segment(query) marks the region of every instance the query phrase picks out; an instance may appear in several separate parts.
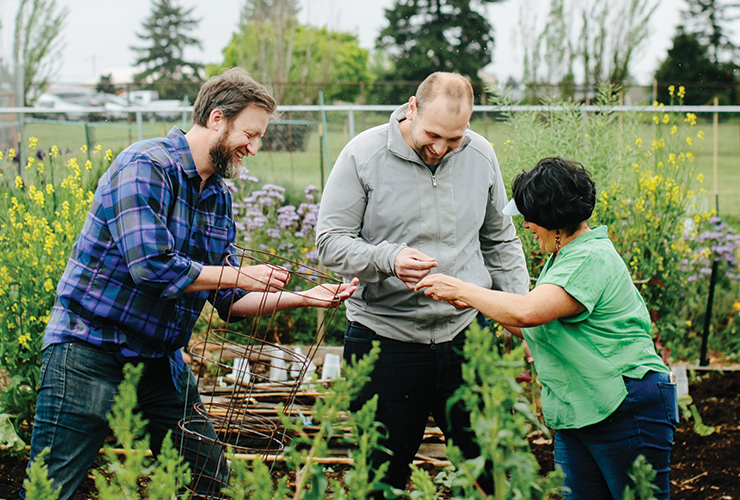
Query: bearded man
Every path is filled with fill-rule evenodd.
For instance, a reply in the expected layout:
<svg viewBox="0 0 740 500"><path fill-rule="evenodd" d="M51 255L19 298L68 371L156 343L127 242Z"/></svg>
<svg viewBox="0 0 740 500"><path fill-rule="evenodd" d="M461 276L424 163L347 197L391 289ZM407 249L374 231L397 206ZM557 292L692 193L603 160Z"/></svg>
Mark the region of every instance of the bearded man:
<svg viewBox="0 0 740 500"><path fill-rule="evenodd" d="M206 300L211 302L222 318L231 320L295 307L328 305L337 293L341 301L352 293L356 283L318 287L301 294L277 293L288 282L288 270L273 266L224 266L236 236L231 194L223 179L237 177L243 157L257 154L260 140L277 105L267 90L241 69L232 69L205 82L194 104L193 127L186 133L175 126L166 137L137 142L120 153L100 180L88 215L58 286L56 299L44 336L44 353L31 448L31 460L48 447L46 462L54 487L60 489L60 500L71 498L98 454L110 427L106 419L123 377L125 363L143 363L145 367L138 389L138 409L147 421L152 452L158 454L167 431L173 431L178 444L178 423L199 399L195 379L183 360L182 349L187 345ZM199 445L191 438L182 452L197 480L190 489L203 495L214 496L228 480L229 470L222 446ZM199 432L216 442L213 426L205 420Z"/></svg>

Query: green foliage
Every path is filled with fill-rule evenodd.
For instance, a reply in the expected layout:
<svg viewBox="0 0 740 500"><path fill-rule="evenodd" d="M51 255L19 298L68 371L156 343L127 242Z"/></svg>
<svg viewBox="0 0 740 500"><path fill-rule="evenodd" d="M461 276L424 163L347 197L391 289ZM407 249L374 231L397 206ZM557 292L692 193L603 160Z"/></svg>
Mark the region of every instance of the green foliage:
<svg viewBox="0 0 740 500"><path fill-rule="evenodd" d="M622 500L655 500L654 492L659 489L653 483L657 473L643 455L639 455L633 464L629 476L635 486L634 490L626 485Z"/></svg>
<svg viewBox="0 0 740 500"><path fill-rule="evenodd" d="M185 59L185 50L191 47L201 47L201 41L189 34L196 29L200 20L192 17L194 6L187 9L176 4L176 0L152 0L152 11L142 24L143 33L136 33L137 38L147 45L143 47L130 47L138 54L134 65L143 65L145 69L134 76L135 82L147 84L149 89L157 91L161 99L182 99L185 95L193 102L201 85L202 64Z"/></svg>
<svg viewBox="0 0 740 500"><path fill-rule="evenodd" d="M673 45L668 51L665 59L659 66L655 73L655 79L662 84L658 91L658 97L661 102L668 102L670 98L667 88L668 85L691 85L691 91L685 98L685 104L712 105L714 97L718 98L719 105L735 104L737 98L735 86L734 70L738 67L735 63L714 61L710 55L709 46L701 43L698 34L685 32L680 29L673 39Z"/></svg>
<svg viewBox="0 0 740 500"><path fill-rule="evenodd" d="M48 468L44 462L46 456L49 452L48 448L39 453L33 462L27 472L27 477L24 481L25 497L28 500L55 500L59 498L61 487L54 489L52 484L52 480L48 478Z"/></svg>
<svg viewBox="0 0 740 500"><path fill-rule="evenodd" d="M0 456L6 454L15 455L21 453L25 450L25 442L19 437L13 424L14 420L13 416L3 413L0 416Z"/></svg>
<svg viewBox="0 0 740 500"><path fill-rule="evenodd" d="M704 180L694 172L696 143L703 139L703 132L694 130L697 122L694 113L669 113L656 102L652 118L653 128L648 138L638 136L640 128L633 114L628 116L614 111L616 90L603 85L595 103L603 111L586 113L580 105L558 100L549 100L545 103L556 107L546 112L518 113L509 119L514 139L498 148L507 185L517 172L533 167L540 158L548 156L564 156L583 163L596 183L597 199L590 225L607 225L611 240L622 257L648 306L655 328L655 334L663 345L682 358L698 356L694 344L688 350L684 337L687 320L698 313L696 309L685 310L680 307L685 301L681 293L691 291L689 268L678 264L692 258L695 238L702 224L706 223L713 214L702 207L702 199L694 189ZM531 275L537 277L546 258L533 236L521 226L522 217L514 219L529 262ZM686 90L673 88L669 90L679 103Z"/></svg>
<svg viewBox="0 0 740 500"><path fill-rule="evenodd" d="M43 334L54 302L54 291L66 265L66 261L86 215L93 193L89 190L101 169L110 163L110 153L102 153L102 148L89 152L90 158L82 163L73 157L64 164L56 148L52 147L48 156L42 159L35 156L28 157L22 172L25 180L16 174L17 168L13 163L15 152L11 150L6 156L0 151L0 183L3 193L0 197L0 363L8 378L8 383L0 393L0 411L11 414L18 434L24 441L30 441L30 424L33 418L41 366ZM37 139L30 138L29 151L37 152Z"/></svg>
<svg viewBox="0 0 740 500"><path fill-rule="evenodd" d="M296 483L292 499L317 500L327 498L365 500L373 490L386 488L380 484L386 464L375 475L371 475L368 460L371 453L376 448L379 434L374 418L377 402L375 398L371 400L359 411L348 416L349 403L366 383L379 352L377 343L368 355L357 362L345 367L345 378L335 380L331 389L316 385L319 396L312 412L311 432L309 433L303 421L296 421L278 411L282 423L292 438L284 453L286 467L295 473ZM254 460L251 470L244 462L234 461L232 480L225 493L236 499L247 498L271 499L286 498L288 491L284 478L273 487L268 470L261 460ZM319 459L330 455L329 441L349 444L352 448L353 467L345 473L343 483L328 480Z"/></svg>
<svg viewBox="0 0 740 500"><path fill-rule="evenodd" d="M415 91L419 83L427 76L436 71L458 72L476 82L480 81L477 73L491 61L494 41L492 27L486 17L475 9L478 4L482 6L500 0L397 0L391 9L385 9L388 25L379 34L376 46L389 54L393 66L385 73L379 75L380 80L407 82L399 85L377 86L374 90L373 101L385 104L394 104L406 101Z"/></svg>
<svg viewBox="0 0 740 500"><path fill-rule="evenodd" d="M735 58L740 48L727 36L732 33L731 24L740 18L740 4L723 0L686 0L686 10L680 12L686 32L695 34L699 37L699 41L710 48L710 60L715 63L723 59L731 60Z"/></svg>
<svg viewBox="0 0 740 500"><path fill-rule="evenodd" d="M96 488L101 500L139 499L142 487L139 482L144 478L152 478L147 490L150 498L175 500L180 490L190 482L190 474L187 466L172 445L171 432L165 437L161 452L154 465L150 465L147 453L149 446L149 438L145 433L146 423L135 410L137 402L137 386L145 366L143 363L138 365L126 364L123 369L124 379L114 400L114 405L108 417L109 424L118 441L118 445L123 449L124 456L121 460L111 448L106 447L105 454L109 461L108 469L106 474L94 470Z"/></svg>
<svg viewBox="0 0 740 500"><path fill-rule="evenodd" d="M61 50L63 46L60 42L61 35L64 28L69 11L68 7L58 8L56 0L20 0L15 22L15 27L13 51L13 61L22 61L23 65L24 106L33 105L41 94L45 92L61 61Z"/></svg>
<svg viewBox="0 0 740 500"><path fill-rule="evenodd" d="M527 435L534 429L549 433L533 414L531 405L523 394L523 387L514 379L523 370L524 345L501 357L497 353L497 342L494 334L488 329L481 329L475 322L468 330L464 352L466 363L463 367L463 377L466 383L459 389L456 395L471 413L471 424L481 449L481 457L464 461L459 453L448 446L448 456L457 469L446 480L458 497L470 499L487 497L483 494L477 481L484 469L492 472L495 488L490 498L499 499L517 498L524 499L543 499L559 493L563 478L559 469L545 477L539 474L539 465L529 446Z"/></svg>
<svg viewBox="0 0 740 500"><path fill-rule="evenodd" d="M367 69L368 51L359 47L357 35L297 24L287 31L274 23L268 22L249 22L238 31L224 50L224 61L222 68L238 66L246 69L261 82L270 86L277 100L282 104L318 104L319 90L323 90L326 102L355 102L360 94L362 82L370 82L371 76ZM282 77L278 73L282 62L290 68ZM291 50L287 54L280 52L281 47L284 51ZM257 51L254 47L263 47L262 51ZM278 44L279 39L283 41L282 45Z"/></svg>

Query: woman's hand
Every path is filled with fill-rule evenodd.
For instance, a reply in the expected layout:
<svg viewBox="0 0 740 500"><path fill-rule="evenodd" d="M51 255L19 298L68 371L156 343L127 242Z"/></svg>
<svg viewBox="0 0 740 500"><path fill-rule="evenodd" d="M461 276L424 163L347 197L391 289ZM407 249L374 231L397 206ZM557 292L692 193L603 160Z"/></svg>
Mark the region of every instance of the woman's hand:
<svg viewBox="0 0 740 500"><path fill-rule="evenodd" d="M336 305L350 297L356 290L359 282L358 278L354 278L350 283L345 283L337 285L323 284L315 287L304 292L295 292L306 300L305 306L322 307L330 307Z"/></svg>
<svg viewBox="0 0 740 500"><path fill-rule="evenodd" d="M464 284L464 282L456 278L441 274L434 274L426 277L419 282L415 288L418 292L422 290L426 296L438 301L447 301L459 308L468 305L461 301L459 295L460 289Z"/></svg>

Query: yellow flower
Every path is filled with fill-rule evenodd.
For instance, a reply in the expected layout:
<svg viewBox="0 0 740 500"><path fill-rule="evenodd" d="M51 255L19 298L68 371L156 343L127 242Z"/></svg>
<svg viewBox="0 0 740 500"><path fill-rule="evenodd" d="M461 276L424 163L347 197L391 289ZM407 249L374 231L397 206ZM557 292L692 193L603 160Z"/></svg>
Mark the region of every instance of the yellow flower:
<svg viewBox="0 0 740 500"><path fill-rule="evenodd" d="M105 153L105 160L107 161L111 161L113 158L113 154L112 150L108 149Z"/></svg>
<svg viewBox="0 0 740 500"><path fill-rule="evenodd" d="M704 138L704 133L701 129L697 134L697 138L700 140L703 140Z"/></svg>
<svg viewBox="0 0 740 500"><path fill-rule="evenodd" d="M22 176L16 176L15 183L16 189L22 189L23 185L24 185L23 180L21 177Z"/></svg>
<svg viewBox="0 0 740 500"><path fill-rule="evenodd" d="M57 158L59 153L59 149L58 146L54 145L53 145L50 152L50 156L53 158Z"/></svg>
<svg viewBox="0 0 740 500"><path fill-rule="evenodd" d="M38 138L34 137L29 137L29 149L34 150L37 148Z"/></svg>
<svg viewBox="0 0 740 500"><path fill-rule="evenodd" d="M8 160L13 160L15 157L17 152L16 151L14 148L10 148L8 151Z"/></svg>
<svg viewBox="0 0 740 500"><path fill-rule="evenodd" d="M692 145L693 141L691 137L687 137L686 140L687 144L690 146Z"/></svg>
<svg viewBox="0 0 740 500"><path fill-rule="evenodd" d="M89 150L88 149L87 145L84 145L80 148L83 153L85 153Z"/></svg>
<svg viewBox="0 0 740 500"><path fill-rule="evenodd" d="M3 151L0 151L0 160L1 162L4 158L4 154Z"/></svg>
<svg viewBox="0 0 740 500"><path fill-rule="evenodd" d="M653 107L657 108L659 106L659 102L658 101L654 101L653 103Z"/></svg>
<svg viewBox="0 0 740 500"><path fill-rule="evenodd" d="M696 125L696 121L697 119L695 114L693 113L686 113L686 117L684 121L687 123L688 123L693 126L694 125Z"/></svg>
<svg viewBox="0 0 740 500"><path fill-rule="evenodd" d="M685 97L685 87L683 86L679 86L678 96L681 98Z"/></svg>
<svg viewBox="0 0 740 500"><path fill-rule="evenodd" d="M670 133L671 133L671 135L675 134L678 130L677 125L673 125L673 126Z"/></svg>
<svg viewBox="0 0 740 500"><path fill-rule="evenodd" d="M670 96L673 96L675 91L675 87L674 85L670 85L668 88L668 89Z"/></svg>
<svg viewBox="0 0 740 500"><path fill-rule="evenodd" d="M28 343L31 339L30 333L27 333L19 337L18 341L21 346L25 348L28 348Z"/></svg>
<svg viewBox="0 0 740 500"><path fill-rule="evenodd" d="M698 183L703 184L704 180L704 175L700 173L697 177L697 179L696 179Z"/></svg>
<svg viewBox="0 0 740 500"><path fill-rule="evenodd" d="M643 142L641 138L637 138L635 142L635 143L638 147L642 145L642 141Z"/></svg>
<svg viewBox="0 0 740 500"><path fill-rule="evenodd" d="M670 121L670 115L666 113L667 114L664 114L662 122L664 123L662 124L668 124Z"/></svg>
<svg viewBox="0 0 740 500"><path fill-rule="evenodd" d="M733 307L738 313L740 316L740 302L737 300L735 300L733 306Z"/></svg>
<svg viewBox="0 0 740 500"><path fill-rule="evenodd" d="M656 114L653 118L653 120L655 124L659 124L660 122L660 120L658 116Z"/></svg>
<svg viewBox="0 0 740 500"><path fill-rule="evenodd" d="M102 145L98 144L94 149L94 152L97 153L102 151Z"/></svg>

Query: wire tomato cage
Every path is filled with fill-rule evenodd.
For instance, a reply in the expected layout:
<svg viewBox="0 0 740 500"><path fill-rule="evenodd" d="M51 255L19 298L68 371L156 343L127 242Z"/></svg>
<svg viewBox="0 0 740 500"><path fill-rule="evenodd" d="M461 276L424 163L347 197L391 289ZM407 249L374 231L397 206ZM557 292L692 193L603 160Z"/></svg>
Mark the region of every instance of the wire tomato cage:
<svg viewBox="0 0 740 500"><path fill-rule="evenodd" d="M259 294L258 314L252 318L234 318L228 312L211 310L205 335L189 347L192 367L201 400L187 408L178 425L180 451L188 458L193 476L189 489L194 498L219 498L218 493L228 482L227 450L235 456L261 458L265 461L280 454L289 438L277 411L290 418L304 418L300 411L294 408L295 398L303 386L311 383L316 367L314 358L327 330L335 315L341 302L337 296L340 280L315 268L266 251L243 248L233 244L230 253L222 267L221 280L227 267L241 268L258 265L278 266L289 271L289 280L284 289L267 293L251 292ZM280 343L281 328L292 323L289 311L278 311L281 301L295 299L291 295L301 295L314 287L327 287L318 316L310 345L294 347ZM235 289L219 286L214 293L230 295L230 306L242 297Z"/></svg>

